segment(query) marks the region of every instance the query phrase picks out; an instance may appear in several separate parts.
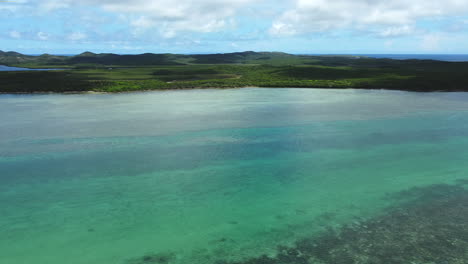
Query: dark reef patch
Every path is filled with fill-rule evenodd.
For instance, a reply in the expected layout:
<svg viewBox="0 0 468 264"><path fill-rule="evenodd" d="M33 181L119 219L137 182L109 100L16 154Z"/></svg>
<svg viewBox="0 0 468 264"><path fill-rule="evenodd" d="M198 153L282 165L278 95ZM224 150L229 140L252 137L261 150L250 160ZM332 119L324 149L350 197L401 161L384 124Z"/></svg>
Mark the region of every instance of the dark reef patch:
<svg viewBox="0 0 468 264"><path fill-rule="evenodd" d="M388 196L398 204L390 208L380 215L374 218L357 222L344 226L338 230L330 229L317 237L299 240L292 246L279 246L275 255L271 256L264 255L237 262L219 260L218 263L229 264L323 264L380 264L423 263L440 264L444 263L457 264L468 264L468 191L460 185L439 184L425 187L417 187Z"/></svg>
<svg viewBox="0 0 468 264"><path fill-rule="evenodd" d="M229 261L228 252L221 250L216 254L203 256L208 264L357 264L468 264L468 190L463 187L468 184L468 180L458 180L455 185L441 184L411 188L401 192L386 195L392 201L393 206L389 207L379 215L370 219L355 221L338 229L330 228L317 236L304 238L295 242L292 246L278 246L276 252L272 255L263 255L238 261ZM147 254L137 259L128 260L127 264L155 264L190 263L177 261L175 254L171 253ZM222 237L212 242L221 246L226 243L235 241L229 238ZM330 212L318 217L328 220L335 218L335 213Z"/></svg>
<svg viewBox="0 0 468 264"><path fill-rule="evenodd" d="M127 263L130 264L168 264L172 262L176 257L177 256L173 253L160 253L156 254L148 254L136 259L129 260Z"/></svg>
<svg viewBox="0 0 468 264"><path fill-rule="evenodd" d="M456 182L457 184L462 185L468 185L468 179L457 179Z"/></svg>

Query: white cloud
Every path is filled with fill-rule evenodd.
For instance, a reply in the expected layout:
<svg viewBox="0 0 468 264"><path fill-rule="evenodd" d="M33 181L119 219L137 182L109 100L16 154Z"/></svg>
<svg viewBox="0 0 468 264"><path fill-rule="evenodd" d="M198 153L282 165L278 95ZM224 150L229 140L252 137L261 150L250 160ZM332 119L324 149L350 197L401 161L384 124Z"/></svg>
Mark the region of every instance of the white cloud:
<svg viewBox="0 0 468 264"><path fill-rule="evenodd" d="M22 36L20 32L13 30L14 31L10 31L9 34L10 37L16 39L20 39Z"/></svg>
<svg viewBox="0 0 468 264"><path fill-rule="evenodd" d="M238 13L240 9L250 4L261 0L200 0L196 1L190 0L179 0L175 2L172 0L155 0L151 1L143 0L84 0L80 1L64 0L47 0L40 4L40 9L49 11L62 8L67 8L79 5L96 6L113 13L125 16L131 26L135 28L135 33L139 34L149 29L156 29L163 36L169 38L180 32L198 32L205 33L218 31L226 27L230 24L230 20Z"/></svg>
<svg viewBox="0 0 468 264"><path fill-rule="evenodd" d="M40 40L48 40L49 38L49 34L48 34L44 32L41 31L37 33L37 38Z"/></svg>
<svg viewBox="0 0 468 264"><path fill-rule="evenodd" d="M298 33L292 23L289 23L287 24L280 21L275 23L274 23L270 29L269 32L274 35L283 35L281 36L295 35Z"/></svg>
<svg viewBox="0 0 468 264"><path fill-rule="evenodd" d="M380 33L379 31L379 36L384 37L394 37L406 35L409 35L415 32L415 30L413 26L408 25L404 25L402 26L390 27L383 29Z"/></svg>
<svg viewBox="0 0 468 264"><path fill-rule="evenodd" d="M415 23L418 19L425 18L429 19L447 15L458 15L468 12L468 1L464 0L410 0L306 0L296 0L294 8L286 11L278 18L274 21L270 29L270 33L278 35L287 35L326 32L335 30L344 29L371 31L376 35L383 37L392 37L411 34L414 30Z"/></svg>
<svg viewBox="0 0 468 264"><path fill-rule="evenodd" d="M69 1L65 1L47 0L43 0L39 5L41 10L44 11L53 11L57 9L66 8L70 7L70 5Z"/></svg>
<svg viewBox="0 0 468 264"><path fill-rule="evenodd" d="M29 16L41 23L38 19L50 15L42 24L32 25L27 29L16 27L6 27L3 34L12 38L43 40L59 40L67 42L93 41L122 41L148 43L172 43L194 38L208 40L229 42L271 40L271 36L265 35L265 30L274 36L283 36L287 39L300 39L291 36L319 33L317 37L328 38L327 34L340 35L344 32L350 33L351 38L363 37L363 33L378 38L385 38L382 42L402 36L412 37L418 47L434 47L435 37L423 41L423 37L432 32L450 31L443 28L444 23L457 22L455 17L460 14L460 22L450 30L460 32L468 29L467 22L463 20L461 15L468 15L468 0L298 0L131 0L13 0L18 2L15 7L24 6L20 11L10 12L10 16ZM445 16L450 18L431 24L424 24L423 20L434 20ZM63 25L51 28L47 25L53 20L61 21ZM37 28L48 32L38 32ZM405 42L398 42L400 47ZM219 34L205 34L216 32ZM17 32L11 33L14 28Z"/></svg>
<svg viewBox="0 0 468 264"><path fill-rule="evenodd" d="M74 32L70 34L67 37L68 40L73 41L78 41L83 40L87 38L87 35L81 32Z"/></svg>
<svg viewBox="0 0 468 264"><path fill-rule="evenodd" d="M154 22L150 19L144 16L142 16L136 19L131 21L131 25L135 27L140 29L144 29L149 28L154 26Z"/></svg>

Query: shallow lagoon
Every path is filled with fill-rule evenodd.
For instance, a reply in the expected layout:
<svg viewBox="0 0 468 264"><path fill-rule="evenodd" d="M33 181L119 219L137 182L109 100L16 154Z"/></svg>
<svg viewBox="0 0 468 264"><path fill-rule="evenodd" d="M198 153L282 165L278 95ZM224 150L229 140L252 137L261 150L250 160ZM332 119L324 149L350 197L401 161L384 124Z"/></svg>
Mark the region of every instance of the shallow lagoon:
<svg viewBox="0 0 468 264"><path fill-rule="evenodd" d="M14 67L2 65L0 65L0 71L40 71L57 70L61 70L59 69L36 69L28 68Z"/></svg>
<svg viewBox="0 0 468 264"><path fill-rule="evenodd" d="M246 88L242 89L166 91L122 94L26 95L0 95L0 110L2 117L0 130L0 260L9 264L32 263L114 264L165 263L223 263L276 252L278 245L291 245L300 238L316 236L325 230L379 215L395 202L387 196L413 188L445 183L450 184L468 177L468 93L418 93L373 90L275 89Z"/></svg>

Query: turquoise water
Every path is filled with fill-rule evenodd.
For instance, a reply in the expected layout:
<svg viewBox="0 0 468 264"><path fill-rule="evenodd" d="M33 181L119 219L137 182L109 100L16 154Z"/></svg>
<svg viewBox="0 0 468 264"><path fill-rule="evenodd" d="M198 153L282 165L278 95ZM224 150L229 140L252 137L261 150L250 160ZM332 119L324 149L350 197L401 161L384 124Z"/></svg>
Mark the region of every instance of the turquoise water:
<svg viewBox="0 0 468 264"><path fill-rule="evenodd" d="M395 91L336 90L316 89L247 89L195 90L114 94L32 95L0 95L0 263L17 264L57 264L61 263L82 264L146 263L141 257L154 254L171 255L169 263L215 263L219 260L238 260L263 254L272 254L278 245L287 245L303 237L315 235L326 229L376 215L392 203L385 196L413 187L452 182L468 178L468 93L415 93Z"/></svg>

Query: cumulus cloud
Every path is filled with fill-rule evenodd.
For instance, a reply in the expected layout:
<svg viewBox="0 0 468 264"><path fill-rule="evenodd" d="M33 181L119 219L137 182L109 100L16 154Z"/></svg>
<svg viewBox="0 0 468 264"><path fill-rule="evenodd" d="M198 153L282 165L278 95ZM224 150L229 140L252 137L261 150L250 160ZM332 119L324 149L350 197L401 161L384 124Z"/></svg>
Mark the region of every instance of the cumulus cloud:
<svg viewBox="0 0 468 264"><path fill-rule="evenodd" d="M468 0L219 0L24 0L13 0L8 3L0 3L0 18L5 18L0 28L2 37L14 40L54 41L69 44L87 43L99 45L116 42L119 47L126 45L147 45L152 48L158 45L167 49L179 46L192 49L219 46L221 51L229 47L233 50L249 45L254 49L254 43L260 43L262 49L289 45L274 41L282 38L292 42L305 40L310 41L308 36L312 35L323 42L316 42L317 46L328 41L334 46L336 37L344 36L352 41L357 40L362 43L371 40L387 49L402 49L406 45L412 45L406 50L413 49L435 50L447 44L448 34L463 34L468 31ZM194 40L201 40L203 44L196 44ZM397 40L401 36L407 36Z"/></svg>
<svg viewBox="0 0 468 264"><path fill-rule="evenodd" d="M46 33L41 31L37 33L37 38L40 40L44 40L42 41L48 40L50 36Z"/></svg>
<svg viewBox="0 0 468 264"><path fill-rule="evenodd" d="M42 11L53 11L57 9L66 8L70 7L70 3L67 1L66 1L47 0L46 0L39 3L39 6Z"/></svg>
<svg viewBox="0 0 468 264"><path fill-rule="evenodd" d="M206 33L219 31L229 25L231 20L238 12L242 8L249 4L256 2L258 0L200 0L196 1L190 0L179 0L175 2L172 0L155 0L151 1L143 0L84 0L80 1L64 0L46 0L41 3L39 8L48 11L64 8L68 8L79 5L96 6L106 11L125 16L128 20L130 25L134 27L138 34L148 29L157 29L164 37L173 37L176 33L185 31Z"/></svg>
<svg viewBox="0 0 468 264"><path fill-rule="evenodd" d="M87 38L87 35L81 32L74 32L70 34L67 37L68 40L73 41L79 41L83 40Z"/></svg>
<svg viewBox="0 0 468 264"><path fill-rule="evenodd" d="M20 32L13 30L14 31L10 31L9 34L10 37L16 39L20 39L22 36Z"/></svg>
<svg viewBox="0 0 468 264"><path fill-rule="evenodd" d="M397 36L410 35L410 34L415 32L416 31L414 27L410 25L403 25L401 26L389 27L382 29L379 33L380 36L383 37L393 37Z"/></svg>
<svg viewBox="0 0 468 264"><path fill-rule="evenodd" d="M468 1L462 0L386 0L296 0L295 5L292 9L286 11L277 19L273 23L270 29L270 33L276 35L288 35L325 32L341 29L361 30L370 31L379 36L384 37L392 37L414 33L415 24L418 19L431 18L442 16L463 14L468 11Z"/></svg>
<svg viewBox="0 0 468 264"><path fill-rule="evenodd" d="M9 12L15 12L19 10L24 7L24 5L28 2L25 0L19 0L17 1L0 1L0 17L6 13Z"/></svg>

